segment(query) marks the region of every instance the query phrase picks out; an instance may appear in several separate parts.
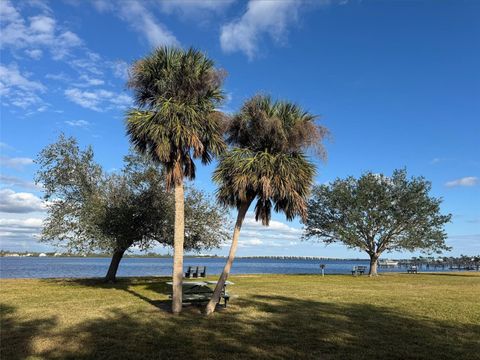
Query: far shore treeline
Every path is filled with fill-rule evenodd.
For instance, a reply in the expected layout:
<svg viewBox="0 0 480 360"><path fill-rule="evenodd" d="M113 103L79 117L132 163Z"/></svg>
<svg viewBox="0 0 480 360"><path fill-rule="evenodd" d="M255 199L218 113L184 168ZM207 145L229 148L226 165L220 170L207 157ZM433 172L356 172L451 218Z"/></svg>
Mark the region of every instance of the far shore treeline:
<svg viewBox="0 0 480 360"><path fill-rule="evenodd" d="M220 111L225 95L222 85L228 72L215 67L215 62L199 50L160 46L130 66L128 87L133 92L134 104L125 114L126 133L132 146L121 171L109 174L95 161L93 148L82 149L75 138L60 135L58 141L47 146L36 159L39 169L35 180L43 186L47 212L40 240L64 248L71 253L109 253L112 258L105 280L113 283L122 258L133 248L146 251L158 244L173 248L172 288L172 312L178 314L182 308L183 261L185 251L197 252L217 248L231 236L232 240L228 256L212 297L205 310L208 315L214 311L233 265L244 219L249 209L254 211L256 220L268 227L273 211L284 214L288 221L298 217L305 225L304 241L340 242L350 248L366 252L370 260L370 276L376 275L379 257L391 251L422 251L439 254L449 248L445 242L447 235L443 227L452 217L440 211L441 199L430 196L431 183L422 177L408 177L405 169L395 170L391 176L366 172L359 178L338 179L327 185L315 185L318 164L313 158L324 159L326 154L323 144L329 133L316 116L292 100L273 98L267 94L252 94L234 115ZM215 198L195 188L196 166L210 164L215 158L217 163L212 179L217 188ZM237 213L235 224L230 223L227 215L229 207Z"/></svg>
<svg viewBox="0 0 480 360"><path fill-rule="evenodd" d="M29 251L20 252L4 250L0 250L0 257L49 257L98 258L111 258L111 253L70 253L48 252L27 252ZM400 261L412 263L438 263L436 264L462 261L480 263L480 254L476 255L444 256L424 256L406 258L402 257L390 257L390 259ZM343 258L315 256L266 256L259 255L257 256L237 256L236 259L256 259L260 260L264 259L271 260L298 260L353 261L369 261L368 257L360 258ZM151 252L145 253L137 253L125 254L123 258L158 258L167 259L172 258L172 254L163 254ZM225 259L229 256L213 254L190 254L183 257L186 258L195 259L202 258Z"/></svg>

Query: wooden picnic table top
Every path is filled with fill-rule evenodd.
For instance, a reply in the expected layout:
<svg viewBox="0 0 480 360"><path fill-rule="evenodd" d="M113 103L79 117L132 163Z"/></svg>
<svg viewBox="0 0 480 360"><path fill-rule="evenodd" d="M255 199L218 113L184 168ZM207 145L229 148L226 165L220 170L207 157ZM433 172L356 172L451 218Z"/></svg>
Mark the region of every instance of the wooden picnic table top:
<svg viewBox="0 0 480 360"><path fill-rule="evenodd" d="M202 286L207 285L207 282L183 282L182 285L185 286ZM173 282L167 282L168 285L173 285Z"/></svg>
<svg viewBox="0 0 480 360"><path fill-rule="evenodd" d="M206 283L210 284L215 285L219 282L217 281L206 281ZM234 283L230 281L226 280L228 281L225 281L225 285L234 285Z"/></svg>
<svg viewBox="0 0 480 360"><path fill-rule="evenodd" d="M190 282L185 282L185 281L181 284L184 286L193 286L212 285L216 285L218 281L208 281L202 282L204 281ZM234 283L230 281L226 280L225 285L234 285ZM168 285L173 285L173 282L167 282Z"/></svg>

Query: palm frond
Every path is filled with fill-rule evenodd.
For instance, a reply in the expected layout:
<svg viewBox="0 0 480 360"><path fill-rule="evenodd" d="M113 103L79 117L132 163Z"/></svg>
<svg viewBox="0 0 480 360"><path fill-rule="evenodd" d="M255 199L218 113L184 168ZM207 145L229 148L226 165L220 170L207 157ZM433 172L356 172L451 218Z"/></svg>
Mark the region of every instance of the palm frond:
<svg viewBox="0 0 480 360"><path fill-rule="evenodd" d="M272 208L277 212L284 211L289 221L296 216L306 217L306 201L310 191L315 173L315 167L302 153L292 154L273 154L266 152L256 152L242 148L235 148L220 157L218 166L214 172L213 179L218 186L217 198L223 205L239 207L244 202L257 199L255 210L257 220L261 219L263 224L268 225L271 215Z"/></svg>
<svg viewBox="0 0 480 360"><path fill-rule="evenodd" d="M127 133L132 143L137 150L147 155L157 162L164 164L169 179L168 184L179 181L183 176L192 179L196 176L193 159L199 158L205 165L225 150L226 146L223 138L224 122L216 109L224 97L221 87L225 73L215 68L214 63L201 52L194 49L183 50L178 48L161 47L156 49L148 56L138 61L133 65L128 85L133 91L137 108L131 109L126 116Z"/></svg>
<svg viewBox="0 0 480 360"><path fill-rule="evenodd" d="M315 123L317 116L303 110L299 105L285 101L273 101L270 96L257 95L245 102L238 114L233 117L227 132L227 140L231 145L239 147L247 147L256 151L285 152L292 152L305 151L310 148L314 150L315 154L322 158L326 155L321 141L328 135L328 129Z"/></svg>

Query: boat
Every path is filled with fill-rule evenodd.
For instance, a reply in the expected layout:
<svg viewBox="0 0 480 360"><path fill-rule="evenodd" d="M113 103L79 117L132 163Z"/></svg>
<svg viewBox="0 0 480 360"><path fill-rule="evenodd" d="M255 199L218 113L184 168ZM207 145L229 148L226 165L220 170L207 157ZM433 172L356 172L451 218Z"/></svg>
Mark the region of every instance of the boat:
<svg viewBox="0 0 480 360"><path fill-rule="evenodd" d="M381 266L391 267L398 266L399 262L394 260L390 260L386 259L388 260L379 260L378 265Z"/></svg>

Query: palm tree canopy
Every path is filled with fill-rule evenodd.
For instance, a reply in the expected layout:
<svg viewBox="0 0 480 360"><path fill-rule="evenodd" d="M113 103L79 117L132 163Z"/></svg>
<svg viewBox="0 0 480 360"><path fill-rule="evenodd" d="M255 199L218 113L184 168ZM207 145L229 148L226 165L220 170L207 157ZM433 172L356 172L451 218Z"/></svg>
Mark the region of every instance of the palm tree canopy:
<svg viewBox="0 0 480 360"><path fill-rule="evenodd" d="M225 97L221 88L225 73L215 68L214 63L201 52L194 49L185 50L176 48L161 47L156 49L148 56L134 63L131 70L128 86L133 90L136 107L128 112L126 122L127 132L134 146L142 153L146 154L155 161L165 165L168 186L186 177L192 180L195 176L195 165L192 159L199 158L205 164L224 151L226 145L223 139L224 116L215 109Z"/></svg>
<svg viewBox="0 0 480 360"><path fill-rule="evenodd" d="M261 219L264 226L269 224L272 208L277 212L283 211L289 221L296 216L306 217L306 202L315 174L315 166L303 153L312 146L321 156L324 152L320 141L327 133L326 129L315 124L315 116L304 111L297 105L288 102L278 101L274 102L268 96L256 96L245 103L238 114L233 117L227 130L227 141L234 146L232 150L220 157L220 161L212 179L218 184L217 197L222 204L239 208L242 203L256 201L255 209L256 221Z"/></svg>
<svg viewBox="0 0 480 360"><path fill-rule="evenodd" d="M270 220L272 207L277 212L284 212L288 220L292 220L296 216L306 217L306 199L313 184L313 178L315 174L315 166L300 152L294 154L259 152L241 148L235 148L222 156L213 176L214 181L218 184L217 197L222 204L239 208L242 203L250 202L257 198L255 209L255 216L257 221L261 218L263 225L268 225Z"/></svg>
<svg viewBox="0 0 480 360"><path fill-rule="evenodd" d="M234 116L230 122L227 132L227 141L234 146L251 149L255 151L267 151L271 153L277 153L281 152L292 153L312 148L317 155L323 157L325 153L321 140L328 135L327 129L314 123L317 117L305 111L299 105L285 101L273 101L270 96L257 95L245 102L238 114Z"/></svg>

